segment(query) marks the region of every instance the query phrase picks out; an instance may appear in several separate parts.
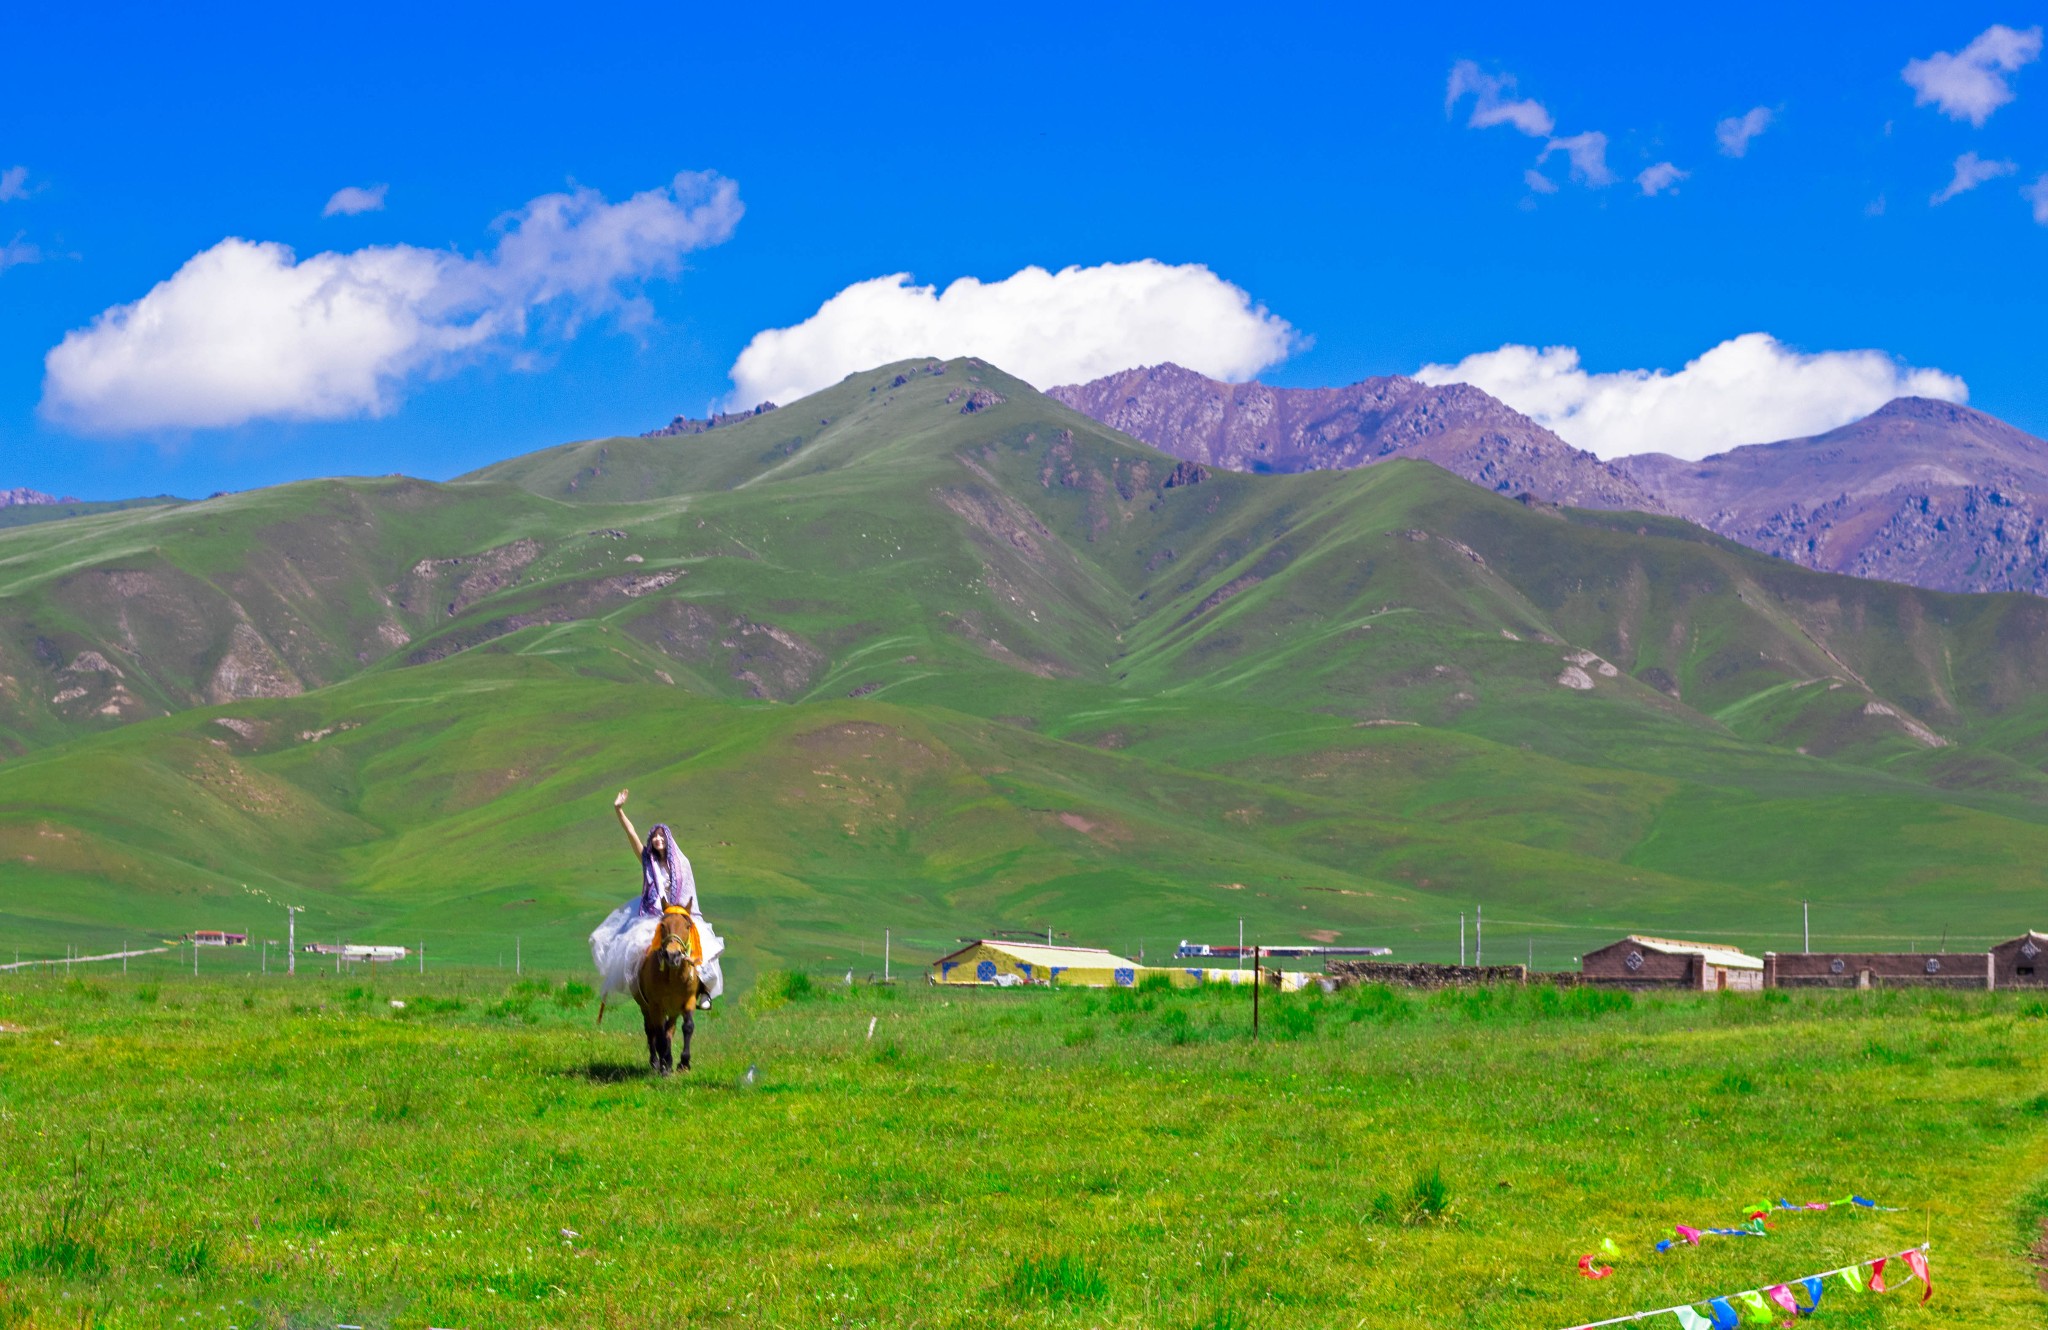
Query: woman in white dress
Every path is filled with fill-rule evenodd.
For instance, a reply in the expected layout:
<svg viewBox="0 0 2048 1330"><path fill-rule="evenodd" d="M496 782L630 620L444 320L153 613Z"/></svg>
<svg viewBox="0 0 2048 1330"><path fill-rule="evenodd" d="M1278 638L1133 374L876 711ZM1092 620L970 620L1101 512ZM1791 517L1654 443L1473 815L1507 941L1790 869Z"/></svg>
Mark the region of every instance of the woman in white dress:
<svg viewBox="0 0 2048 1330"><path fill-rule="evenodd" d="M721 957L724 945L702 913L692 869L666 824L656 824L643 842L624 810L629 791L621 790L614 801L615 814L641 865L642 891L611 914L590 937L593 957L603 982L603 995L630 990L641 960L650 945L664 907L677 906L689 910L702 952L698 967L702 989L698 1007L706 1009L723 990Z"/></svg>

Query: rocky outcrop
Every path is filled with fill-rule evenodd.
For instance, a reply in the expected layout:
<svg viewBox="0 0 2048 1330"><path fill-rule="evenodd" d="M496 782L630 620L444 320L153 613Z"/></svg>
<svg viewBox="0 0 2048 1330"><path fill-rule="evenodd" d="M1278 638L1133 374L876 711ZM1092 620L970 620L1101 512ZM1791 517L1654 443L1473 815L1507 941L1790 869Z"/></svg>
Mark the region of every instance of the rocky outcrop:
<svg viewBox="0 0 2048 1330"><path fill-rule="evenodd" d="M1223 383L1169 363L1112 375L1086 384L1052 388L1050 395L1078 411L1192 463L1250 472L1293 472L1360 467L1395 456L1424 459L1495 492L1590 508L1665 511L1640 484L1480 390L1464 384L1435 386L1399 376L1368 379L1343 388L1301 389Z"/></svg>
<svg viewBox="0 0 2048 1330"><path fill-rule="evenodd" d="M699 435L721 427L746 421L778 409L775 402L763 402L748 411L728 413L714 413L706 419L700 420L678 415L668 425L645 432L640 436L647 438Z"/></svg>
<svg viewBox="0 0 2048 1330"><path fill-rule="evenodd" d="M43 492L28 488L0 489L0 508L20 506L35 506L77 503L77 499L69 497L59 498Z"/></svg>
<svg viewBox="0 0 2048 1330"><path fill-rule="evenodd" d="M1662 499L1670 510L1743 544L1811 568L1952 591L2048 591L2048 443L1967 406L1904 397L1851 424L1811 438L1748 446L1693 462L1653 453L1619 460L1614 464Z"/></svg>

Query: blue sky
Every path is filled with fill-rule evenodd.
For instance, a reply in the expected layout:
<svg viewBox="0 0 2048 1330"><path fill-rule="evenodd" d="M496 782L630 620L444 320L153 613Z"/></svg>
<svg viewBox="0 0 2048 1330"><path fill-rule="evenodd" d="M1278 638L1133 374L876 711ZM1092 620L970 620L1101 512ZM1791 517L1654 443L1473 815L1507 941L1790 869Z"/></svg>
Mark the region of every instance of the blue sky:
<svg viewBox="0 0 2048 1330"><path fill-rule="evenodd" d="M956 9L361 7L325 14L266 6L193 18L153 9L17 16L0 106L0 428L0 482L87 497L237 489L316 474L402 472L436 478L566 439L642 430L757 385L835 377L909 316L1031 377L1180 356L1214 372L1312 386L1437 365L1492 388L1597 451L1702 450L1859 414L1900 385L1967 399L2036 433L2048 433L2048 230L2024 192L2048 176L2048 98L2036 8L1730 5L1682 17L1640 4L1543 13L1523 7L1126 7L1093 5L998 12ZM272 336L265 320L331 316L332 280L407 291L398 314ZM839 292L901 272L935 284L1157 261L932 300L888 283L858 288L805 328ZM203 256L242 259L245 272L189 272L159 303L84 335ZM322 216L337 190L382 185L381 208ZM1716 127L1761 109L1767 124L1731 157ZM1635 382L1600 375L1682 367L1737 338L1693 377ZM758 374L731 375L756 333L798 327L754 352ZM1663 163L1684 174L1652 196L1638 177ZM1605 135L1604 152L1572 179L1586 133ZM54 388L44 357L78 332ZM1946 55L1919 94L1904 69ZM223 355L236 360L228 389L209 386Z"/></svg>

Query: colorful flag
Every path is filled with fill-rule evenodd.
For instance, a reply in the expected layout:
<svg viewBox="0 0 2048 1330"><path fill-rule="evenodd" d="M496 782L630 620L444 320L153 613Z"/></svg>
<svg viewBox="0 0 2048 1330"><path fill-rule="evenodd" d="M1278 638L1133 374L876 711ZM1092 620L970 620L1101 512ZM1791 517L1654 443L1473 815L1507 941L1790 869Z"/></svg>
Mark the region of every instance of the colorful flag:
<svg viewBox="0 0 2048 1330"><path fill-rule="evenodd" d="M1924 1287L1921 1301L1923 1305L1931 1296L1932 1291L1931 1276L1926 1254L1916 1249L1904 1253L1903 1258L1911 1269L1923 1282Z"/></svg>

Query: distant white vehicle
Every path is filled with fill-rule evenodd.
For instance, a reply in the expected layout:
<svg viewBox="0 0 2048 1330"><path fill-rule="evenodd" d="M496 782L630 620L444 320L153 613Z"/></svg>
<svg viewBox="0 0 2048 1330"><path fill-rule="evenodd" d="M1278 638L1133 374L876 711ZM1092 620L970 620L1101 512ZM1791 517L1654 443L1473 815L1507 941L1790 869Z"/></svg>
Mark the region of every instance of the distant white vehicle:
<svg viewBox="0 0 2048 1330"><path fill-rule="evenodd" d="M301 950L306 953L328 956L339 955L343 960L377 962L391 962L405 959L410 953L407 947L363 944L322 943L309 943Z"/></svg>

